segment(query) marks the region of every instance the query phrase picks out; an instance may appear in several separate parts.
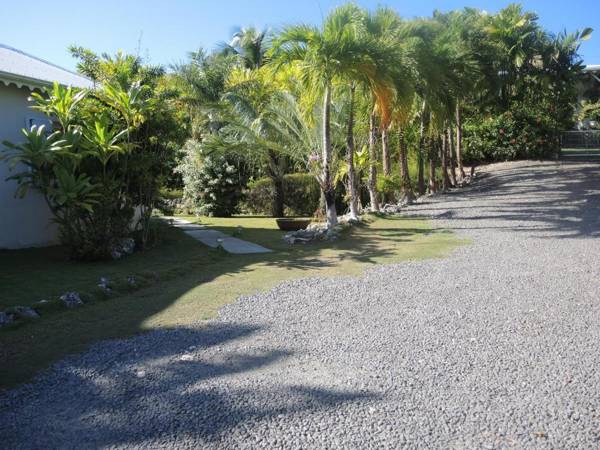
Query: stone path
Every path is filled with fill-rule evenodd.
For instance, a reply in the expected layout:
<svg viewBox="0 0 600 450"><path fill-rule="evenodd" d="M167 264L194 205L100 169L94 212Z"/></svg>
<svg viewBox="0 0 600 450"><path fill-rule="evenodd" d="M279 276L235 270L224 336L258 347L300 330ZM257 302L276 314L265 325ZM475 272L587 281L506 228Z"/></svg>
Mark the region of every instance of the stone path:
<svg viewBox="0 0 600 450"><path fill-rule="evenodd" d="M221 309L218 319L185 328L156 330L130 339L101 342L83 354L63 360L33 383L0 395L0 447L12 450L58 448L229 448L484 449L598 449L600 440L600 165L526 162L488 167L486 176L465 190L428 198L409 213L430 216L439 231L451 229L471 241L446 258L377 266L360 277L314 278L285 282L269 291L246 297Z"/></svg>
<svg viewBox="0 0 600 450"><path fill-rule="evenodd" d="M269 253L271 250L257 244L253 243L237 238L231 236L216 230L209 229L204 226L183 219L177 218L166 217L172 225L183 230L187 234L195 239L212 248L216 248L220 245L226 251L233 254L242 254Z"/></svg>

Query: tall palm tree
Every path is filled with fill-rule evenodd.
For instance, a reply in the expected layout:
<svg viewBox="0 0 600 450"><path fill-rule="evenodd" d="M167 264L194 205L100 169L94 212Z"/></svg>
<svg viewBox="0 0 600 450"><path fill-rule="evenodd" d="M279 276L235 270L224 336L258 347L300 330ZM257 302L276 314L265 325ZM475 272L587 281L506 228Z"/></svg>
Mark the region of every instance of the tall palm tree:
<svg viewBox="0 0 600 450"><path fill-rule="evenodd" d="M270 47L272 35L269 29L258 30L256 27L242 27L234 33L230 42L220 44L222 54L233 54L240 57L245 68L252 69L258 69L264 65L267 53Z"/></svg>
<svg viewBox="0 0 600 450"><path fill-rule="evenodd" d="M211 132L216 131L220 125L216 118L216 112L221 108L220 100L226 89L227 80L232 70L239 65L236 57L231 55L214 54L208 55L201 49L190 53L188 62L174 66L174 81L180 92L180 100L192 118L192 137L199 140L207 131Z"/></svg>
<svg viewBox="0 0 600 450"><path fill-rule="evenodd" d="M286 28L273 42L272 56L276 68L285 64L296 65L306 88L321 96L322 107L321 111L321 130L322 140L320 162L321 172L317 178L325 199L328 227L337 224L337 212L335 206L335 190L332 171L331 111L333 86L335 82L345 80L349 72L358 66L359 61L364 61L365 49L364 41L357 39L356 23L359 18L356 14L359 10L353 5L346 5L336 9L327 17L320 28L307 25L299 25ZM350 143L349 148L354 144Z"/></svg>
<svg viewBox="0 0 600 450"><path fill-rule="evenodd" d="M454 153L451 145L449 149L450 155L455 154L459 180L465 177L462 158L462 108L464 103L473 96L474 91L478 92L487 88L486 80L483 76L481 68L476 56L476 50L472 46L480 45L481 37L480 31L485 17L479 10L467 9L460 11L453 11L444 14L435 11L434 18L443 28L441 40L446 43L448 63L448 69L451 70L455 86L454 96L455 100L455 108L452 121L456 126L456 136L454 140ZM450 136L447 141L451 141Z"/></svg>
<svg viewBox="0 0 600 450"><path fill-rule="evenodd" d="M502 107L506 110L515 91L517 82L521 79L520 75L525 71L536 54L536 37L540 29L537 22L538 16L531 12L524 12L522 6L518 4L511 4L496 14L487 16L485 30L489 39L496 48L496 53L498 60L495 65L496 71L501 90L500 96Z"/></svg>
<svg viewBox="0 0 600 450"><path fill-rule="evenodd" d="M364 23L366 31L370 39L380 50L377 55L376 68L369 80L369 86L373 107L369 120L369 145L370 161L368 187L372 212L379 211L379 197L377 191L377 152L376 148L377 132L377 119L379 119L379 126L381 133L384 175L389 176L391 172L388 132L391 123L394 100L397 95L396 89L399 85L398 81L404 75L403 70L407 65L407 56L401 44L401 21L396 12L388 8L380 7L373 13L365 13Z"/></svg>

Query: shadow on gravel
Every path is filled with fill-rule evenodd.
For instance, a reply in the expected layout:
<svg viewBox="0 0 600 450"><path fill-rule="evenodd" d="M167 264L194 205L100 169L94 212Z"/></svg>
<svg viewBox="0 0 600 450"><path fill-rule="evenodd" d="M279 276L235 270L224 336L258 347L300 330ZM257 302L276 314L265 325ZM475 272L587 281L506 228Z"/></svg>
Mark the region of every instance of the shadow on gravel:
<svg viewBox="0 0 600 450"><path fill-rule="evenodd" d="M451 194L446 197L452 204L448 207L436 207L435 203L424 206L418 210L438 218L451 217L456 225L450 228L461 229L500 229L518 232L528 232L533 236L545 238L587 238L600 236L600 165L592 163L557 162L556 164L540 165L534 164L507 169L496 170L468 189ZM479 200L486 203L474 206L470 203ZM460 205L468 201L467 206Z"/></svg>
<svg viewBox="0 0 600 450"><path fill-rule="evenodd" d="M47 383L44 390L38 391L33 402L27 395L27 386L11 392L10 399L5 399L0 408L0 433L3 437L2 448L15 448L23 445L27 448L87 448L155 445L164 440L215 442L238 426L251 427L253 422L301 412L331 409L344 403L373 398L369 393L325 388L301 384L297 378L291 379L275 374L270 365L283 362L292 354L286 350L244 346L234 343L261 332L262 327L224 324L210 324L200 328L179 328L138 337L131 341L115 341L100 343L81 356L70 358L60 364ZM238 377L237 387L232 387L230 377ZM221 379L229 379L228 388L222 388Z"/></svg>

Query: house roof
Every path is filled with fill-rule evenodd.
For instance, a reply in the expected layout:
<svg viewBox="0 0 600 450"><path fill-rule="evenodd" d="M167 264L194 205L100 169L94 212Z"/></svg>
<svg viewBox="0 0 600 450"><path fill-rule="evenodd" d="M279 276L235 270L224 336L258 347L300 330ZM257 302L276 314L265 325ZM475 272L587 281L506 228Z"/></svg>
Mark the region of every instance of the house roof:
<svg viewBox="0 0 600 450"><path fill-rule="evenodd" d="M14 84L18 87L24 86L33 89L52 85L55 81L63 85L81 88L90 88L94 86L93 81L76 73L60 67L56 65L6 45L0 44L0 81L6 85Z"/></svg>

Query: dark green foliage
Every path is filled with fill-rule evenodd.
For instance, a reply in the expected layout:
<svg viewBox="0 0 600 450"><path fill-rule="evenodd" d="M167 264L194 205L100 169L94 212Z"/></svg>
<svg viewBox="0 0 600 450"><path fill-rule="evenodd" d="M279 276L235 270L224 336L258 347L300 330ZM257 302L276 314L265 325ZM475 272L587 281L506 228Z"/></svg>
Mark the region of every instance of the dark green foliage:
<svg viewBox="0 0 600 450"><path fill-rule="evenodd" d="M522 108L496 115L481 118L475 117L467 119L464 128L464 138L465 142L464 159L466 163L474 163L488 161L502 161L518 159L539 158L545 158L554 156L557 149L554 134L554 127L551 117L544 111Z"/></svg>
<svg viewBox="0 0 600 450"><path fill-rule="evenodd" d="M317 181L311 174L295 173L293 174L288 174L283 177L284 181L285 203L286 213L293 216L311 216L319 206L320 194L320 189ZM274 185L272 179L268 178L262 178L249 183L249 189L246 195L245 208L248 212L262 214L271 214L271 210L274 193Z"/></svg>
<svg viewBox="0 0 600 450"><path fill-rule="evenodd" d="M378 192L382 193L386 202L398 196L402 186L400 176L399 174L394 174L389 176L380 176L377 181L377 188Z"/></svg>
<svg viewBox="0 0 600 450"><path fill-rule="evenodd" d="M102 83L94 90L76 90L55 84L44 96L33 92L33 108L50 116L55 124L55 132L49 135L44 128L33 127L29 130L22 130L26 141L16 144L7 143L8 148L4 156L15 170L25 164L29 169L12 175L19 185L17 194L22 196L30 189L35 189L43 194L58 224L61 241L70 249L72 258L91 260L103 259L117 256L120 243L126 238L136 237L138 246L146 247L150 236L150 216L158 198L159 188L170 174L176 152L185 133L172 102L173 94L165 81L164 71L160 67L145 66L138 57L119 53L115 58L105 55L100 57L88 50L73 47L72 52L80 60L79 71Z"/></svg>
<svg viewBox="0 0 600 450"><path fill-rule="evenodd" d="M596 129L600 128L600 101L594 102L584 103L578 115L578 119L582 121L591 121L596 122L595 127L591 127Z"/></svg>

